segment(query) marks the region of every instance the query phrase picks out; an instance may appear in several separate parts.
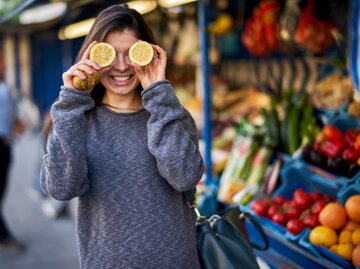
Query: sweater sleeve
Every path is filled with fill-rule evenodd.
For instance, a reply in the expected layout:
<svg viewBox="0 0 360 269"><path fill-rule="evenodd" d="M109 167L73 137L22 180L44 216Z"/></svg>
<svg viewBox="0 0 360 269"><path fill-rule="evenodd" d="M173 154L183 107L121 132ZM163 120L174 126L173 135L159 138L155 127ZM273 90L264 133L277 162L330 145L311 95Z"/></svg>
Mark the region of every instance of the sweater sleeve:
<svg viewBox="0 0 360 269"><path fill-rule="evenodd" d="M47 142L47 151L43 158L41 170L41 183L43 191L47 194L58 200L69 200L75 197L83 195L87 191L89 184L87 173L88 172L86 158L85 138L87 125L87 120L85 113L94 107L94 102L88 93L81 92L77 90L61 87L59 100L54 103L50 111L53 122L53 126Z"/></svg>
<svg viewBox="0 0 360 269"><path fill-rule="evenodd" d="M178 191L186 191L194 188L201 178L204 171L204 165L202 157L199 150L197 131L195 123L189 112L183 108L173 91L173 88L168 81L161 81L154 84L142 92L142 98L145 109L151 114L147 124L148 132L148 146L151 153L155 156L160 174Z"/></svg>

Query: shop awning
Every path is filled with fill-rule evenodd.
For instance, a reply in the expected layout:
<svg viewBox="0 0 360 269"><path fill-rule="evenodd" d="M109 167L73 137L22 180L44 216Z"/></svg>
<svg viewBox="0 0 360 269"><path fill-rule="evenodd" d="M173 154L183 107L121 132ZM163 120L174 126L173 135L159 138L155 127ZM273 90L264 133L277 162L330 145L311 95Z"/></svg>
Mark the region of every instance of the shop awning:
<svg viewBox="0 0 360 269"><path fill-rule="evenodd" d="M28 7L35 2L40 0L14 0L12 1L0 0L0 24L4 23L15 17Z"/></svg>

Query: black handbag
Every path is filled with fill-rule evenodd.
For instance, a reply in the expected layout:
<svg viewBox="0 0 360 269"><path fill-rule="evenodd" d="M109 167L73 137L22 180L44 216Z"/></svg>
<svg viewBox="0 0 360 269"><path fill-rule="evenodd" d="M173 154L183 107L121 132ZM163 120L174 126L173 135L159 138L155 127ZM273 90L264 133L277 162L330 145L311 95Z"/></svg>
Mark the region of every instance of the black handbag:
<svg viewBox="0 0 360 269"><path fill-rule="evenodd" d="M268 239L261 226L252 215L246 212L241 212L239 207L232 207L219 214L209 217L201 216L196 206L195 191L184 192L185 199L189 207L193 208L197 216L196 224L197 230L197 244L199 257L201 262L202 268L207 269L237 269L241 268L248 269L260 269L252 248L263 250L267 249L269 244ZM263 245L258 245L250 242L246 230L245 221L248 220L256 227L263 239Z"/></svg>

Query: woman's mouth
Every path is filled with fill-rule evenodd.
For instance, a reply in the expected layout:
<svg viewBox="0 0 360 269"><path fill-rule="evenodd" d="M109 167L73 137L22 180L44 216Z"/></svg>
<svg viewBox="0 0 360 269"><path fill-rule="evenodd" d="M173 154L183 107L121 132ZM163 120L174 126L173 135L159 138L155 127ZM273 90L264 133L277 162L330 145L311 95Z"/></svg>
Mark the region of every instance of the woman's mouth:
<svg viewBox="0 0 360 269"><path fill-rule="evenodd" d="M111 76L111 77L117 85L121 85L120 84L122 85L128 82L133 76L134 75L129 75L125 76Z"/></svg>

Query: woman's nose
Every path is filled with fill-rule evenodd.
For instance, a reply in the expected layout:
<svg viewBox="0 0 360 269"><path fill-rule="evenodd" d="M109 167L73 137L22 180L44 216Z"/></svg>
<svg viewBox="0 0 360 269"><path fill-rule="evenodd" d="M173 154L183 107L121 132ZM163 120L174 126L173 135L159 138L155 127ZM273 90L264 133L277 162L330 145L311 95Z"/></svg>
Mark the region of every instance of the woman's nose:
<svg viewBox="0 0 360 269"><path fill-rule="evenodd" d="M121 71L123 70L127 70L130 66L131 61L127 55L117 55L114 61L114 67L119 70Z"/></svg>

